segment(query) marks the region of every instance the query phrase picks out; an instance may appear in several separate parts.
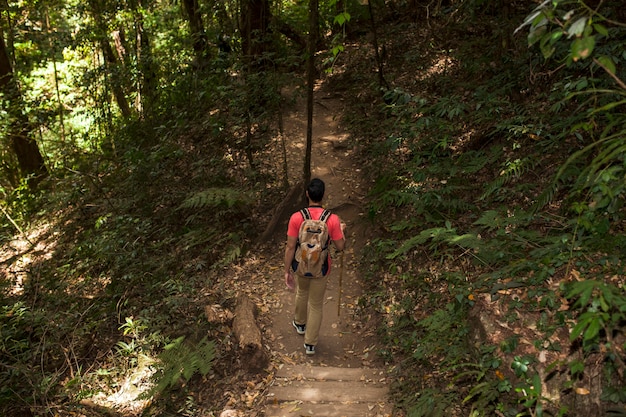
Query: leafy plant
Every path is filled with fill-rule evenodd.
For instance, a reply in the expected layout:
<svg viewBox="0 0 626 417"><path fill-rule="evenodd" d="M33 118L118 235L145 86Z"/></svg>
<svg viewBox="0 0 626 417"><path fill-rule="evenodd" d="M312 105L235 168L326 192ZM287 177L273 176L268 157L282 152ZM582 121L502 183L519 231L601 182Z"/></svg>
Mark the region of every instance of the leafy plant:
<svg viewBox="0 0 626 417"><path fill-rule="evenodd" d="M622 373L626 370L626 366L622 359L621 347L615 343L613 334L620 329L623 322L626 318L626 297L621 289L608 283L590 280L571 283L565 295L569 300L574 301L574 305L581 313L570 335L571 340L575 340L582 336L583 348L588 352L592 350L599 349L601 344L612 353L611 357Z"/></svg>
<svg viewBox="0 0 626 417"><path fill-rule="evenodd" d="M142 398L147 398L164 393L166 390L175 386L182 380L189 381L196 374L204 376L210 372L215 355L215 344L204 338L194 345L186 342L184 337L179 337L164 347L163 351L158 357L158 369L153 378L155 384L149 391L142 395Z"/></svg>
<svg viewBox="0 0 626 417"><path fill-rule="evenodd" d="M179 209L184 209L188 208L193 209L216 208L227 209L242 209L249 205L252 201L250 194L244 191L232 188L212 188L207 190L195 193L183 201L179 207Z"/></svg>
<svg viewBox="0 0 626 417"><path fill-rule="evenodd" d="M392 253L387 256L387 259L394 259L404 254L418 246L423 244L429 241L433 241L429 249L435 251L440 242L452 246L457 246L466 249L479 249L482 245L477 236L470 234L458 235L455 229L452 228L450 222L446 222L446 227L442 228L435 228L423 230L418 234L403 243Z"/></svg>

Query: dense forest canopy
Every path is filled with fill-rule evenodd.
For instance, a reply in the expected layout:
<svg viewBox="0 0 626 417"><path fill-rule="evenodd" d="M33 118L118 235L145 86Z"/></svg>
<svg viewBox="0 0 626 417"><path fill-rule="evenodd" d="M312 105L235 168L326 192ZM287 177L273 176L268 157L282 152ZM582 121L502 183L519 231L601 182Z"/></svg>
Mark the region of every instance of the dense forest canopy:
<svg viewBox="0 0 626 417"><path fill-rule="evenodd" d="M3 252L0 323L0 413L7 416L68 414L86 404L93 415L115 415L94 400L147 363L155 371L140 396L140 413L152 415L216 413L223 407L224 381L206 375L225 375L236 352L228 342L228 326L211 326L200 319L205 300L228 307L235 290L222 279L224 269L242 260L265 230L267 207L277 207L290 187L310 176L310 158L295 168L287 164L282 114L302 94L313 109L314 85L322 79L351 105L345 120L372 185L367 212L376 235L362 255L370 286L361 303L381 317L382 357L398 372L394 397L398 410L412 416L461 415L584 415L626 414L624 255L625 251L626 135L626 10L621 0L369 0L272 1L268 0L145 0L5 1L0 8L0 177ZM503 325L500 340L480 331L486 316Z"/></svg>

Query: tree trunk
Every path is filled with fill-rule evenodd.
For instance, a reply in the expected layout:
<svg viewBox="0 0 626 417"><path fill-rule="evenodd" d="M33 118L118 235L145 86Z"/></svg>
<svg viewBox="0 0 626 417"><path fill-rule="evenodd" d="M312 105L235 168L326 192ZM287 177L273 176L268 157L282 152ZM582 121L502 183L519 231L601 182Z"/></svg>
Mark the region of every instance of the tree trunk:
<svg viewBox="0 0 626 417"><path fill-rule="evenodd" d="M30 187L34 187L48 174L43 157L35 140L30 137L32 133L32 128L24 111L24 107L19 89L13 75L13 71L4 40L4 35L0 30L0 90L4 95L8 102L7 110L10 117L10 122L8 135L14 152L17 158L22 177L34 176L29 182Z"/></svg>
<svg viewBox="0 0 626 417"><path fill-rule="evenodd" d="M192 45L196 58L197 63L199 68L203 68L210 59L210 55L207 37L204 28L202 18L197 0L182 0L182 6L184 11L187 16L192 40Z"/></svg>
<svg viewBox="0 0 626 417"><path fill-rule="evenodd" d="M314 101L313 101L315 77L315 55L318 36L319 24L319 0L309 0L309 40L308 49L307 72L307 127L306 146L303 179L305 186L310 182L311 174L312 133L313 117L313 109Z"/></svg>
<svg viewBox="0 0 626 417"><path fill-rule="evenodd" d="M370 21L373 35L372 38L373 47L375 52L375 57L377 64L378 70L379 89L389 90L389 86L384 76L384 66L379 47L378 42L377 27L373 7L372 2L368 0L368 9L370 17Z"/></svg>
<svg viewBox="0 0 626 417"><path fill-rule="evenodd" d="M267 38L268 29L271 15L270 14L269 0L245 0L242 9L242 45L244 60L250 67L261 70L264 66L264 55L269 49L269 41Z"/></svg>
<svg viewBox="0 0 626 417"><path fill-rule="evenodd" d="M140 78L138 89L138 106L144 118L151 119L156 101L157 83L158 79L155 65L152 53L150 41L148 33L145 31L143 23L142 6L141 0L134 0L129 2L134 17L136 42L136 56Z"/></svg>
<svg viewBox="0 0 626 417"><path fill-rule="evenodd" d="M113 94L122 114L125 118L129 118L133 114L121 84L119 77L113 76L111 81ZM110 69L115 69L119 64L107 36L101 38L101 46L105 61ZM118 70L113 72L119 72Z"/></svg>
<svg viewBox="0 0 626 417"><path fill-rule="evenodd" d="M132 112L124 91L122 81L118 70L120 66L119 61L108 38L108 32L107 25L103 18L103 5L97 0L89 0L89 7L98 31L97 35L106 65L107 71L112 74L111 81L111 87L114 97L123 116L127 118L131 116Z"/></svg>

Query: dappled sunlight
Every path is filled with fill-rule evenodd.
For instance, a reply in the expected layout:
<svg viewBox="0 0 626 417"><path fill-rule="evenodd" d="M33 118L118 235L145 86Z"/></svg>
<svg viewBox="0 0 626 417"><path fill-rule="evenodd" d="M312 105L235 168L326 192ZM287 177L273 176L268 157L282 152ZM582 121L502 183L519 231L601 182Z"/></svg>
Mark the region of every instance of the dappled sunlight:
<svg viewBox="0 0 626 417"><path fill-rule="evenodd" d="M435 60L431 66L424 71L422 79L433 76L442 74L449 70L457 67L458 63L450 56L444 55Z"/></svg>
<svg viewBox="0 0 626 417"><path fill-rule="evenodd" d="M16 234L11 241L4 245L0 250L0 262L4 275L11 284L11 288L8 292L12 295L22 295L29 275L36 275L31 270L34 263L44 260L51 260L58 243L56 237L60 232L56 231L52 232L56 225L48 222L43 222L36 227L29 229L25 232Z"/></svg>
<svg viewBox="0 0 626 417"><path fill-rule="evenodd" d="M126 376L119 382L117 391L110 393L101 392L87 400L82 402L87 404L92 403L105 408L113 409L126 415L132 415L137 416L141 415L143 411L151 402L152 398L139 398L152 388L151 376L155 373L154 360L142 354L138 365L134 368L128 370ZM102 378L107 378L107 371L102 369L96 372Z"/></svg>

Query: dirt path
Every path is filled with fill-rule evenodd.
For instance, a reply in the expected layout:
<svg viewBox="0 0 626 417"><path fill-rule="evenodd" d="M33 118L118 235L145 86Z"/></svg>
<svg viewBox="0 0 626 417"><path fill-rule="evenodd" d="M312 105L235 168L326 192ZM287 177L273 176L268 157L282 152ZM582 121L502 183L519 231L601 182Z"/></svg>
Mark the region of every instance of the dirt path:
<svg viewBox="0 0 626 417"><path fill-rule="evenodd" d="M297 334L292 325L295 294L284 287L281 256L275 259L279 267L271 276L278 291L274 305L269 314L270 320L263 333L271 345L276 377L267 393L269 407L265 416L310 415L339 416L348 415L341 407L341 403L354 410L350 415L371 416L387 416L388 406L383 402L389 382L381 363L376 359L377 340L372 320L358 306L358 299L361 294L361 271L357 268L358 255L367 238L366 220L364 215L365 189L349 135L342 127L343 100L341 96L319 89L315 93L313 136L312 176L321 178L326 184L325 206L340 216L347 225L347 247L342 264L340 254L333 253L333 267L327 288L320 339L314 356L304 355L303 336ZM288 142L289 167L302 167L306 136L306 115L305 100L301 99L284 117L285 134ZM326 408L314 410L310 408L303 414L298 412L304 401L321 404ZM314 396L308 400L299 397L312 392L334 393L332 398ZM323 378L318 378L321 369L334 370ZM359 400L361 394L372 391L373 398ZM290 178L299 178L300 171L290 173ZM361 375L350 382L352 371ZM364 377L367 372L374 372L375 378ZM286 236L286 225L280 225L285 229L279 232ZM357 412L359 404L366 408ZM312 384L326 382L320 387ZM282 407L279 402L288 406Z"/></svg>
<svg viewBox="0 0 626 417"><path fill-rule="evenodd" d="M340 121L344 103L340 96L326 93L322 90L316 90L314 114L312 164L312 176L321 178L326 184L325 206L340 216L347 225L347 249L344 255L342 272L340 255L332 251L333 268L327 289L324 316L319 343L314 356L305 357L302 336L297 334L291 324L294 308L294 295L282 283L282 266L276 273L276 286L279 290L280 305L272 311L270 332L277 351L293 360L332 366L354 367L372 364L376 340L374 332L357 313L357 302L361 292L360 273L356 265L358 253L365 240L364 200L365 194L360 170L354 163L353 151L348 133L343 130ZM285 133L289 146L289 167L296 167L297 172L290 173L291 178L298 178L303 159L306 136L306 116L305 99L300 99L284 118ZM340 274L342 278L341 304L338 308ZM286 237L286 225L281 225L278 232Z"/></svg>

